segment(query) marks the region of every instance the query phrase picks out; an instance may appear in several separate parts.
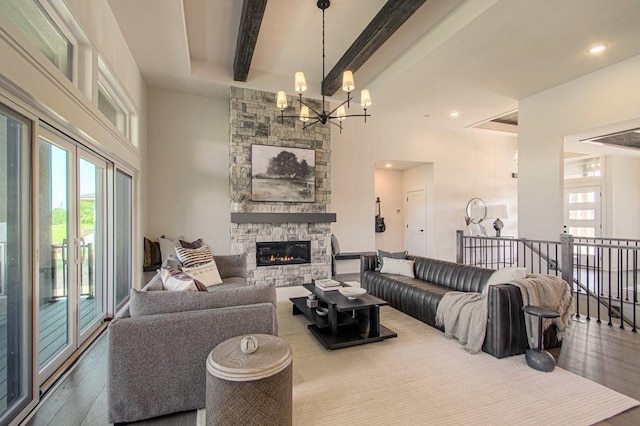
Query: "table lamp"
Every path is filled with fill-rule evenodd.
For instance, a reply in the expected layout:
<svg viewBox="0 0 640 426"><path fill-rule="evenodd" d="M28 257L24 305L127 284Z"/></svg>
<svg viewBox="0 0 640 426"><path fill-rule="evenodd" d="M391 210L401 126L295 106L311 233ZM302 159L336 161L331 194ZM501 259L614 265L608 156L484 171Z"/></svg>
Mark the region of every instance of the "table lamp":
<svg viewBox="0 0 640 426"><path fill-rule="evenodd" d="M487 206L487 211L486 218L495 218L495 221L493 222L493 226L496 232L496 237L501 237L501 230L504 225L501 219L509 219L509 212L508 205L504 204L500 204L498 205L491 205Z"/></svg>

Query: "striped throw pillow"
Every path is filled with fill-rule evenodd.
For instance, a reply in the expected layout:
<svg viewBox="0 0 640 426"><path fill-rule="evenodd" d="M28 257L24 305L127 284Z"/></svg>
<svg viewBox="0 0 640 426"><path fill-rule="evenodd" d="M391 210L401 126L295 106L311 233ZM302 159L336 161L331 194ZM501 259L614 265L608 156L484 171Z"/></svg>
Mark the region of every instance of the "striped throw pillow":
<svg viewBox="0 0 640 426"><path fill-rule="evenodd" d="M205 264L213 261L213 256L210 249L208 245L204 244L202 247L195 249L191 249L180 247L175 247L176 254L178 258L183 265L183 267L189 268Z"/></svg>

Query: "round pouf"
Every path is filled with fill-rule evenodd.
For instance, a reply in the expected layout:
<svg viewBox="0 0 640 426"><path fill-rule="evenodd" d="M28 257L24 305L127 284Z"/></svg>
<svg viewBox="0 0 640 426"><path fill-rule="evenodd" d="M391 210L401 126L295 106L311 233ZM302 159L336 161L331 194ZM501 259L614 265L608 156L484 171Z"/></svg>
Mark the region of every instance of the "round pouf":
<svg viewBox="0 0 640 426"><path fill-rule="evenodd" d="M238 336L224 341L213 349L207 358L206 401L206 425L292 425L292 350L287 342L276 336L260 334L255 334L258 344L257 350L253 353L242 353L241 342L247 335Z"/></svg>

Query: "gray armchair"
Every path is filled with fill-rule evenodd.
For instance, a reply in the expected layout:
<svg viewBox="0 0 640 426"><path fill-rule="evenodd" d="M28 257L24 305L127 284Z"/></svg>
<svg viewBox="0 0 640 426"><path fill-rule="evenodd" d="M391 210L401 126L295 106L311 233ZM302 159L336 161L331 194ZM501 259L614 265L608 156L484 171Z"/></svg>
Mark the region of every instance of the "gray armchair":
<svg viewBox="0 0 640 426"><path fill-rule="evenodd" d="M208 292L195 292L145 291L158 284L152 281L141 291L132 290L129 306L119 313L111 322L108 328L108 420L114 423L131 422L176 412L205 408L206 374L205 360L210 351L221 342L237 335L259 333L277 335L276 294L274 285L240 285L236 282L228 286ZM221 274L227 268L219 267Z"/></svg>

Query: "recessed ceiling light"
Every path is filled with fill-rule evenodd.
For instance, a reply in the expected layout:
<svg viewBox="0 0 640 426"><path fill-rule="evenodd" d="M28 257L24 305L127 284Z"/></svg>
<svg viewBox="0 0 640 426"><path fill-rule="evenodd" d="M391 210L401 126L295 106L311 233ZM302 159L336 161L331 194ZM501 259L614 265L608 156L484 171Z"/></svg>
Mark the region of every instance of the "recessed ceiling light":
<svg viewBox="0 0 640 426"><path fill-rule="evenodd" d="M592 47L588 50L589 53L594 54L600 53L607 49L608 45L606 44L599 44Z"/></svg>
<svg viewBox="0 0 640 426"><path fill-rule="evenodd" d="M453 111L450 113L450 117L455 118L457 118L459 116L459 112L457 111Z"/></svg>
<svg viewBox="0 0 640 426"><path fill-rule="evenodd" d="M385 167L390 168L392 167L392 164L391 163L387 163L386 165L385 163Z"/></svg>

